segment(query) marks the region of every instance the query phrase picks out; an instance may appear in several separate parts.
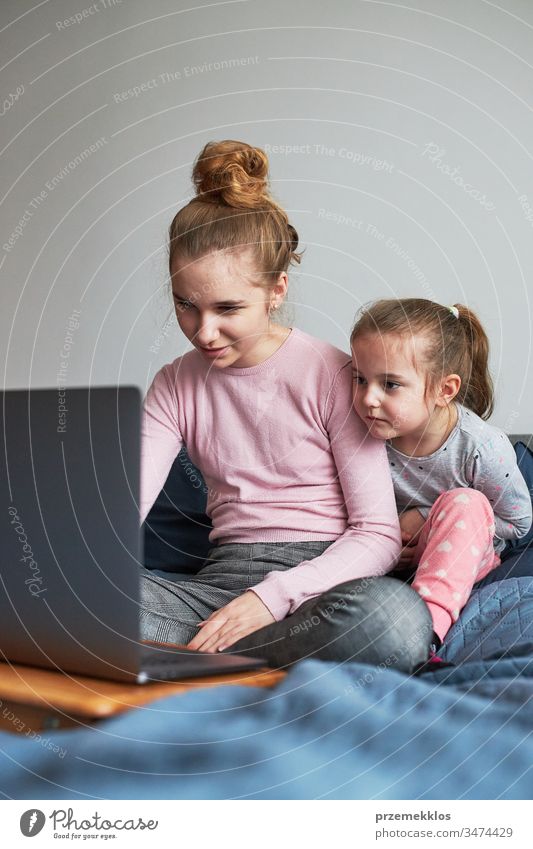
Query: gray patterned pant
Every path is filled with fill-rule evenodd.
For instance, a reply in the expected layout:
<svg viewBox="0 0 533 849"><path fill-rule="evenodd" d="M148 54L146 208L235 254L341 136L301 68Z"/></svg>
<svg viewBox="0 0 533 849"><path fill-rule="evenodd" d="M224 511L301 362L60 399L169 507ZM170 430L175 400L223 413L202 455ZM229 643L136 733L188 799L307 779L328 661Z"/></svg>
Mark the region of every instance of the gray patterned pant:
<svg viewBox="0 0 533 849"><path fill-rule="evenodd" d="M246 653L263 658L272 665L282 667L308 657L340 661L354 660L375 665L383 664L409 672L428 658L432 632L432 621L427 607L419 595L407 584L390 576L350 580L303 604L292 615L252 633L232 646L227 652ZM172 575L163 578L144 568L141 574L141 639L186 645L196 634L198 622L263 580L270 571L283 571L320 555L332 543L308 541L280 543L228 544L211 549L203 567L191 580L172 580Z"/></svg>

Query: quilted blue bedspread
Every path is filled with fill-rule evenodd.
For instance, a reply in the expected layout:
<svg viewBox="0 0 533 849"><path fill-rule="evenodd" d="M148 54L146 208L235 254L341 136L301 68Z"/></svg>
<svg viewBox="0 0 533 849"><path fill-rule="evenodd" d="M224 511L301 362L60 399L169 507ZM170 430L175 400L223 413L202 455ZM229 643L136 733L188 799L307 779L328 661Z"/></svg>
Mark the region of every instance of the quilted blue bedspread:
<svg viewBox="0 0 533 849"><path fill-rule="evenodd" d="M308 660L295 666L280 685L270 690L241 687L222 687L169 697L92 728L46 733L41 741L6 733L0 734L0 791L5 798L60 799L211 798L291 799L298 798L371 799L530 799L533 781L533 578L514 578L496 582L475 592L447 639L440 656L455 666L441 666L415 677L356 663L340 665Z"/></svg>

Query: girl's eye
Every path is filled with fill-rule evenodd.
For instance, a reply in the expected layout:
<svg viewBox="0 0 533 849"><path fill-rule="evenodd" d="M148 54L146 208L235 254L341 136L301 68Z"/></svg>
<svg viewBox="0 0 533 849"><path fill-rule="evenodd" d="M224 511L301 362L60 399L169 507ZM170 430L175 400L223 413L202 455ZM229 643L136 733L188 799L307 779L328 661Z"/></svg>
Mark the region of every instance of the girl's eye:
<svg viewBox="0 0 533 849"><path fill-rule="evenodd" d="M225 314L230 313L234 313L242 309L242 307L238 306L225 306L223 305L219 307L221 313Z"/></svg>
<svg viewBox="0 0 533 849"><path fill-rule="evenodd" d="M385 388L388 390L393 390L399 387L401 385L392 381L387 381L385 384Z"/></svg>
<svg viewBox="0 0 533 849"><path fill-rule="evenodd" d="M358 375L353 375L353 379L356 384L358 385L362 385L365 383L365 379L362 377Z"/></svg>
<svg viewBox="0 0 533 849"><path fill-rule="evenodd" d="M189 302L177 300L175 297L174 301L176 309L180 311L184 311L192 306L193 305Z"/></svg>

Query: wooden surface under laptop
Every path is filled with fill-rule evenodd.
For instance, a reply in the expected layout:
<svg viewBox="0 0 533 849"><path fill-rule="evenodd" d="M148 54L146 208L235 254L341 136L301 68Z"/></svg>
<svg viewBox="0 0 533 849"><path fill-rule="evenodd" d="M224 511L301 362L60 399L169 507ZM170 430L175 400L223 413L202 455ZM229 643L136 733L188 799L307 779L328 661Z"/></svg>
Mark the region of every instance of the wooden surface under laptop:
<svg viewBox="0 0 533 849"><path fill-rule="evenodd" d="M236 685L272 687L283 679L285 672L269 669L248 671L161 682L150 682L142 685L125 683L70 674L22 665L0 662L0 730L22 733L82 726L119 714L129 709L144 706L157 699L204 688L225 685Z"/></svg>

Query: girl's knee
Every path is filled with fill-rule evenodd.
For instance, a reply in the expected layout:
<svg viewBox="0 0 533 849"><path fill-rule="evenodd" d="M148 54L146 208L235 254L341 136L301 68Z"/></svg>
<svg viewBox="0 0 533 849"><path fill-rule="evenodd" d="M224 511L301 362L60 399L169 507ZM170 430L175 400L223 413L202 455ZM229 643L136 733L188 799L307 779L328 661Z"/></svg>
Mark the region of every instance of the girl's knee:
<svg viewBox="0 0 533 849"><path fill-rule="evenodd" d="M472 512L473 510L482 512L493 519L494 514L492 506L486 496L480 491L464 487L458 487L442 493L435 502L430 512L431 517L436 513L449 509Z"/></svg>
<svg viewBox="0 0 533 849"><path fill-rule="evenodd" d="M417 664L426 660L432 629L431 618L427 607L418 594L408 585L396 579L385 576L358 579L336 586L318 598L313 612L323 621L327 621L329 636L339 650L341 646L349 653L352 659L374 664L386 662L393 667L410 672Z"/></svg>

